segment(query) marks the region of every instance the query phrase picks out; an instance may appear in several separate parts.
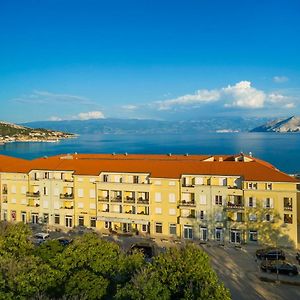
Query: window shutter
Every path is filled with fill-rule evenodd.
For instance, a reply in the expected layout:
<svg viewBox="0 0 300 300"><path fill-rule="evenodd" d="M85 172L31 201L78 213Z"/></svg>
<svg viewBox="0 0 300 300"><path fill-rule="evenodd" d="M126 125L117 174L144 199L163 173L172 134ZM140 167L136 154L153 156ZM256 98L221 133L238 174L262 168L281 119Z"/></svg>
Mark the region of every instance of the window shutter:
<svg viewBox="0 0 300 300"><path fill-rule="evenodd" d="M256 207L256 199L257 198L253 197L253 207Z"/></svg>
<svg viewBox="0 0 300 300"><path fill-rule="evenodd" d="M270 208L273 208L273 198L270 198Z"/></svg>

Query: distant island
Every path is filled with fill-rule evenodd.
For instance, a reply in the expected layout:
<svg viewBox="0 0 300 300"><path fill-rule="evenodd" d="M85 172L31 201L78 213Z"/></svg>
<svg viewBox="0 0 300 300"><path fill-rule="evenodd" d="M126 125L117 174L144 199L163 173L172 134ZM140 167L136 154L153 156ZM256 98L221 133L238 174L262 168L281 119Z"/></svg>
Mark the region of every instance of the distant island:
<svg viewBox="0 0 300 300"><path fill-rule="evenodd" d="M77 136L73 134L60 131L48 130L49 129L37 128L33 129L29 127L18 125L11 123L0 121L0 144L3 144L11 142L56 142L62 139L72 138Z"/></svg>
<svg viewBox="0 0 300 300"><path fill-rule="evenodd" d="M251 130L250 132L278 132L283 133L296 132L300 132L300 117L292 116L293 117L276 119L268 122L262 125Z"/></svg>

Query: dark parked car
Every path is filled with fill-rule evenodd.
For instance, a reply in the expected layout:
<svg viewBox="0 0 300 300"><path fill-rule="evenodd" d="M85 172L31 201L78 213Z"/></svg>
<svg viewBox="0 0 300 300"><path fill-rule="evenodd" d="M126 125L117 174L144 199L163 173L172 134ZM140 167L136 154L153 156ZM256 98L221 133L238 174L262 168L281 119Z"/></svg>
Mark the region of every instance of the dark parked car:
<svg viewBox="0 0 300 300"><path fill-rule="evenodd" d="M277 262L275 261L263 261L261 264L261 269L262 271L270 273L273 272L277 273L277 268L279 274L285 274L290 276L297 275L298 273L298 271L297 266L284 261Z"/></svg>
<svg viewBox="0 0 300 300"><path fill-rule="evenodd" d="M61 237L56 240L61 244L61 245L66 246L70 244L70 242L71 244L73 240L67 237Z"/></svg>
<svg viewBox="0 0 300 300"><path fill-rule="evenodd" d="M285 254L282 250L274 248L267 248L263 249L260 249L256 251L256 256L258 259L275 260L285 260Z"/></svg>

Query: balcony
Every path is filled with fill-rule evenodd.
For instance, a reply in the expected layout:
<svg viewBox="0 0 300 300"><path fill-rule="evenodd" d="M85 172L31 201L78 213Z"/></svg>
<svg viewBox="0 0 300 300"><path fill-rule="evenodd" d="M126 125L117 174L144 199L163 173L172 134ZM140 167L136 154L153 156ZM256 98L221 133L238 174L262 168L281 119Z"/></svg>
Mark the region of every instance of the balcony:
<svg viewBox="0 0 300 300"><path fill-rule="evenodd" d="M40 192L39 191L37 192L28 192L26 193L26 197L36 198L40 197Z"/></svg>
<svg viewBox="0 0 300 300"><path fill-rule="evenodd" d="M134 197L130 197L128 196L124 199L124 203L135 203L135 198Z"/></svg>
<svg viewBox="0 0 300 300"><path fill-rule="evenodd" d="M41 205L39 203L35 202L30 202L26 205L29 207L38 207Z"/></svg>
<svg viewBox="0 0 300 300"><path fill-rule="evenodd" d="M122 202L122 196L117 196L115 197L111 197L111 202L115 202L120 203Z"/></svg>
<svg viewBox="0 0 300 300"><path fill-rule="evenodd" d="M285 205L284 207L284 211L292 211L293 209L292 205Z"/></svg>
<svg viewBox="0 0 300 300"><path fill-rule="evenodd" d="M73 193L71 194L66 193L64 194L60 194L60 199L70 200L74 199L74 194Z"/></svg>
<svg viewBox="0 0 300 300"><path fill-rule="evenodd" d="M193 200L189 201L183 200L179 203L179 206L188 207L195 207L196 205L194 201Z"/></svg>
<svg viewBox="0 0 300 300"><path fill-rule="evenodd" d="M149 205L149 199L144 199L146 198L139 197L137 201L138 204L142 204Z"/></svg>
<svg viewBox="0 0 300 300"><path fill-rule="evenodd" d="M244 209L244 204L241 202L228 202L227 205L227 209Z"/></svg>
<svg viewBox="0 0 300 300"><path fill-rule="evenodd" d="M109 196L98 196L98 201L101 202L109 202Z"/></svg>

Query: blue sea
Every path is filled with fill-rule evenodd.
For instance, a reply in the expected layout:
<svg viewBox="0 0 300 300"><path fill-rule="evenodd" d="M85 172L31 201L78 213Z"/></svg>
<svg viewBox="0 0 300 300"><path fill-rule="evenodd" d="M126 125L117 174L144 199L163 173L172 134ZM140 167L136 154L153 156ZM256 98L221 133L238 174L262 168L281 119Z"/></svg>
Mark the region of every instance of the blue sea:
<svg viewBox="0 0 300 300"><path fill-rule="evenodd" d="M277 133L200 133L202 134L182 135L118 135L82 135L74 139L64 140L57 143L10 143L0 146L0 154L2 154L29 159L65 153L126 153L156 153L161 154L165 153L182 154L236 154L242 152L248 154L250 151L254 157L258 157L271 163L281 170L288 173L300 173L300 134L294 133L287 133L283 134Z"/></svg>

